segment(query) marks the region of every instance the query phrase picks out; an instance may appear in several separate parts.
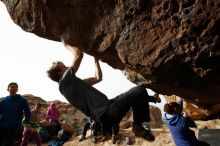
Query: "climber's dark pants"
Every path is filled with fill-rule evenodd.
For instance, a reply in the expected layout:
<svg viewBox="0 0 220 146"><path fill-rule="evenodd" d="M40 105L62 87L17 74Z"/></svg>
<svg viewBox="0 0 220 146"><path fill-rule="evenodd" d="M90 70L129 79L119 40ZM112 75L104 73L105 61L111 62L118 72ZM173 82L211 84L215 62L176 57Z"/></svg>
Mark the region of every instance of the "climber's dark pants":
<svg viewBox="0 0 220 146"><path fill-rule="evenodd" d="M110 100L110 104L108 109L106 113L101 117L101 121L103 125L103 130L109 131L111 125L113 134L117 134L119 130L119 124L122 119L130 109L131 107L133 111L133 118L134 124L140 125L141 124L145 121L147 122L150 121L149 106L149 102L155 102L155 98L151 96L149 96L145 88L141 86L137 86L135 87L134 87L128 91Z"/></svg>

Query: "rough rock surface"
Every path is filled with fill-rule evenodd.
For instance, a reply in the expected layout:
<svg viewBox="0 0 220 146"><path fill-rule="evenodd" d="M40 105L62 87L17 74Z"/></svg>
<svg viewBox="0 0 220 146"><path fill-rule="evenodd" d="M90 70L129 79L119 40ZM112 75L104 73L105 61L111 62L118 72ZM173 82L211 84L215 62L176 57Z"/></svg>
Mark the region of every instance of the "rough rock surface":
<svg viewBox="0 0 220 146"><path fill-rule="evenodd" d="M61 41L61 37L67 44L77 47L86 53L97 57L111 66L116 69L125 70L126 75L129 80L137 84L144 83L145 86L159 93L166 95L177 95L196 105L206 104L213 106L220 102L220 68L220 42L219 38L220 26L220 0L136 0L134 1L126 0L30 0L0 0L5 4L12 19L24 30L35 34L41 37L57 41Z"/></svg>
<svg viewBox="0 0 220 146"><path fill-rule="evenodd" d="M219 112L220 106L220 104L215 104L214 106L212 105L207 104L203 105L198 105L188 102L185 100L183 102L183 112L184 112L189 116L193 118L195 120L206 120L219 118L220 114ZM173 95L171 96L165 96L166 101L167 103L172 102L177 102L180 97Z"/></svg>

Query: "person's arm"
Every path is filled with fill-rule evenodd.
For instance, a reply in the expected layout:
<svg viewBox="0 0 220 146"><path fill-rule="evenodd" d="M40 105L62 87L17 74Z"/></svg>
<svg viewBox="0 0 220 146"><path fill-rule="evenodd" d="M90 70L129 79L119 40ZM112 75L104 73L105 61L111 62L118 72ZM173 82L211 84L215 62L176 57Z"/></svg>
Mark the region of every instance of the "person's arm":
<svg viewBox="0 0 220 146"><path fill-rule="evenodd" d="M27 101L25 99L24 101L24 105L23 109L25 114L25 119L24 123L26 124L30 124L30 118L31 114L29 105Z"/></svg>
<svg viewBox="0 0 220 146"><path fill-rule="evenodd" d="M51 117L50 110L48 107L46 114L46 117L47 121L50 121Z"/></svg>
<svg viewBox="0 0 220 146"><path fill-rule="evenodd" d="M0 116L2 113L2 102L0 100Z"/></svg>
<svg viewBox="0 0 220 146"><path fill-rule="evenodd" d="M58 107L57 109L58 119L58 121L60 117L60 113Z"/></svg>
<svg viewBox="0 0 220 146"><path fill-rule="evenodd" d="M29 130L30 124L31 113L29 105L26 99L25 101L24 99L23 108L25 114L24 127L25 130Z"/></svg>
<svg viewBox="0 0 220 146"><path fill-rule="evenodd" d="M180 97L177 101L178 105L179 104L180 111L182 114L183 108L183 99L181 98Z"/></svg>
<svg viewBox="0 0 220 146"><path fill-rule="evenodd" d="M94 58L95 62L95 76L93 77L88 78L84 79L84 81L91 85L93 85L100 82L101 80L102 82L102 72L99 62L100 61L96 58Z"/></svg>
<svg viewBox="0 0 220 146"><path fill-rule="evenodd" d="M56 119L55 120L59 121L60 115L59 109L56 107Z"/></svg>
<svg viewBox="0 0 220 146"><path fill-rule="evenodd" d="M78 48L70 46L70 45L64 43L64 46L71 52L73 52L71 53L75 56L74 57L72 64L72 67L71 65L73 73L75 74L77 72L82 60L83 56L83 52L78 49Z"/></svg>
<svg viewBox="0 0 220 146"><path fill-rule="evenodd" d="M186 119L186 124L188 127L197 128L197 126L195 122L191 117L187 116L185 117Z"/></svg>
<svg viewBox="0 0 220 146"><path fill-rule="evenodd" d="M1 100L0 103L0 119L1 121L3 109Z"/></svg>

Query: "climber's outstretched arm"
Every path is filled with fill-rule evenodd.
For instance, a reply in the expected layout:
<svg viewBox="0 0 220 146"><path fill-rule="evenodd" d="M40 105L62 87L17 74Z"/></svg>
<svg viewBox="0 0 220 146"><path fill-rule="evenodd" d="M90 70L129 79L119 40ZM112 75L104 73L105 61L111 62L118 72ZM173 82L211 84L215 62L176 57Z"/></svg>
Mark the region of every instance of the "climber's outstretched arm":
<svg viewBox="0 0 220 146"><path fill-rule="evenodd" d="M82 60L84 54L83 53L83 52L78 49L78 48L70 46L70 45L64 43L64 45L71 53L72 51L72 53L74 56L74 58L71 66L72 68L73 73L75 74L77 72Z"/></svg>
<svg viewBox="0 0 220 146"><path fill-rule="evenodd" d="M102 71L100 66L99 61L98 59L94 57L95 65L95 76L93 77L91 77L84 79L84 81L91 85L93 85L100 82L101 80L102 82Z"/></svg>

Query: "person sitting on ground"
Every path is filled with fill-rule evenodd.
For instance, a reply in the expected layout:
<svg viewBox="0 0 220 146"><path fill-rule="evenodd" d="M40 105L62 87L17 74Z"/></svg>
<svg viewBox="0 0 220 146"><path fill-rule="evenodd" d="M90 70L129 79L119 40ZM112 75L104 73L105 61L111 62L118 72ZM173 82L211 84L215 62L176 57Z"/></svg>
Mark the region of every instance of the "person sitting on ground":
<svg viewBox="0 0 220 146"><path fill-rule="evenodd" d="M57 107L56 106L56 105L53 101L48 108L46 114L46 119L50 122L59 122L60 113Z"/></svg>
<svg viewBox="0 0 220 146"><path fill-rule="evenodd" d="M97 143L97 138L98 132L101 132L101 127L100 123L96 123L95 121L90 118L88 118L84 126L82 136L79 140L80 141L82 141L86 139L86 135L88 130L91 129L92 133L92 141L93 143Z"/></svg>
<svg viewBox="0 0 220 146"><path fill-rule="evenodd" d="M75 75L79 67L83 57L83 53L77 48L69 46L71 45L63 44L73 53L74 57L73 63L71 67L67 67L60 61L54 62L50 68L47 72L49 77L54 81L59 83L59 89L62 95L75 107L84 113L86 116L91 118L97 122L100 122L103 128L109 127L109 125L112 127L117 127L122 119L126 114L132 106L133 112L133 131L135 135L143 138L149 141L154 141L154 136L142 126L142 122L150 120L149 115L149 101L156 102L157 99L152 96L149 96L146 90L143 86L138 86L134 87L125 93L117 96L111 100L108 100L107 96L92 86L102 80L102 72L99 64L99 60L95 57L95 76L83 80L79 78ZM112 133L115 138L114 133L118 134L118 129Z"/></svg>
<svg viewBox="0 0 220 146"><path fill-rule="evenodd" d="M178 102L174 102L166 103L164 106L164 112L163 119L168 127L170 131L173 138L174 142L176 146L208 146L210 145L206 143L198 140L196 136L194 131L189 128L192 127L196 127L196 125L192 118L188 116L186 116L182 113L183 107L183 102L181 98Z"/></svg>
<svg viewBox="0 0 220 146"><path fill-rule="evenodd" d="M39 135L38 132L39 125L38 124L40 121L40 109L41 105L40 103L36 103L35 107L31 111L31 115L30 126L29 130L24 130L23 133L22 143L21 146L27 146L30 139L34 140L36 142L37 146L41 146L41 142L42 143ZM23 122L25 119L24 117Z"/></svg>
<svg viewBox="0 0 220 146"><path fill-rule="evenodd" d="M27 99L26 99L22 96L19 94L17 94L18 90L18 84L14 82L11 82L8 86L8 88L7 89L10 95L3 98L0 102L0 146L13 146L16 139L16 137L22 126L22 122L23 114L24 113L25 118L24 125L24 129L27 129L28 131L30 124L30 108Z"/></svg>
<svg viewBox="0 0 220 146"><path fill-rule="evenodd" d="M46 114L46 118L49 122L52 127L52 135L57 135L58 132L61 128L61 126L59 121L60 115L59 109L57 108L55 103L53 102L51 102L51 103L47 110Z"/></svg>

